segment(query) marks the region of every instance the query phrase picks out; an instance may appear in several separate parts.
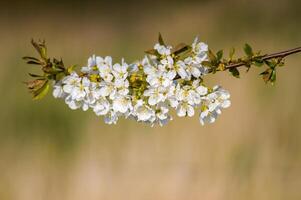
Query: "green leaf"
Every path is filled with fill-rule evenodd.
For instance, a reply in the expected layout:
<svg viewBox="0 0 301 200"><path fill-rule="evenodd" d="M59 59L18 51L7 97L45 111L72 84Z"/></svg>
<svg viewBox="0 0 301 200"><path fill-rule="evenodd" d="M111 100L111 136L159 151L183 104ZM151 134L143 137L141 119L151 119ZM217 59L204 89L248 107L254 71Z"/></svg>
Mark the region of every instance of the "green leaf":
<svg viewBox="0 0 301 200"><path fill-rule="evenodd" d="M49 87L49 83L47 80L42 87L33 93L34 96L33 97L34 100L38 100L41 99L48 93L49 89L50 85Z"/></svg>
<svg viewBox="0 0 301 200"><path fill-rule="evenodd" d="M181 44L178 44L175 48L172 53L176 55L183 53L185 53L187 51L191 50L191 47L188 45L184 43L179 43Z"/></svg>
<svg viewBox="0 0 301 200"><path fill-rule="evenodd" d="M237 78L240 78L240 74L237 68L230 68L229 71L231 74L233 76Z"/></svg>
<svg viewBox="0 0 301 200"><path fill-rule="evenodd" d="M40 65L42 64L40 61L30 60L26 62L27 64Z"/></svg>
<svg viewBox="0 0 301 200"><path fill-rule="evenodd" d="M245 53L248 57L252 57L253 55L253 51L250 45L246 43L244 47L244 51Z"/></svg>
<svg viewBox="0 0 301 200"><path fill-rule="evenodd" d="M211 62L207 61L204 61L203 60L202 65L208 67L212 67L212 66Z"/></svg>
<svg viewBox="0 0 301 200"><path fill-rule="evenodd" d="M160 45L162 45L166 46L164 42L163 38L160 32L159 33L158 41Z"/></svg>
<svg viewBox="0 0 301 200"><path fill-rule="evenodd" d="M154 49L149 49L151 50L146 50L145 52L146 54L153 55L157 56L158 54L158 52Z"/></svg>
<svg viewBox="0 0 301 200"><path fill-rule="evenodd" d="M208 52L208 56L211 62L215 62L217 59L213 52L210 50Z"/></svg>
<svg viewBox="0 0 301 200"><path fill-rule="evenodd" d="M263 62L272 69L274 69L277 65L276 59L275 61L274 59L270 61L266 60Z"/></svg>
<svg viewBox="0 0 301 200"><path fill-rule="evenodd" d="M222 59L223 55L223 50L219 50L216 54L217 60L220 61Z"/></svg>
<svg viewBox="0 0 301 200"><path fill-rule="evenodd" d="M232 60L235 53L235 48L232 47L229 52L229 56L230 60Z"/></svg>
<svg viewBox="0 0 301 200"><path fill-rule="evenodd" d="M40 61L40 60L34 57L27 56L23 56L25 57L21 57L23 58L21 59L28 60Z"/></svg>
<svg viewBox="0 0 301 200"><path fill-rule="evenodd" d="M37 51L41 57L42 59L47 60L47 51L45 41L43 41L35 42L32 38L31 42L34 47Z"/></svg>
<svg viewBox="0 0 301 200"><path fill-rule="evenodd" d="M258 67L261 67L264 63L265 62L261 59L263 58L257 57L256 56L253 60L254 65Z"/></svg>
<svg viewBox="0 0 301 200"><path fill-rule="evenodd" d="M258 67L261 67L263 64L263 62L260 62L254 61L254 65Z"/></svg>
<svg viewBox="0 0 301 200"><path fill-rule="evenodd" d="M31 80L31 81L24 82L26 85L29 91L32 93L36 91L42 87L46 81L44 78L40 78L42 79Z"/></svg>
<svg viewBox="0 0 301 200"><path fill-rule="evenodd" d="M37 78L45 78L43 76L35 74L29 73L28 72L29 76Z"/></svg>
<svg viewBox="0 0 301 200"><path fill-rule="evenodd" d="M276 70L273 70L270 77L270 81L273 85L276 81Z"/></svg>
<svg viewBox="0 0 301 200"><path fill-rule="evenodd" d="M59 68L49 67L45 66L47 67L43 67L42 70L46 73L54 75L58 73L65 71L64 70Z"/></svg>
<svg viewBox="0 0 301 200"><path fill-rule="evenodd" d="M271 75L273 70L269 68L270 69L268 69L261 73L260 74L262 77L265 83L269 82L271 78Z"/></svg>

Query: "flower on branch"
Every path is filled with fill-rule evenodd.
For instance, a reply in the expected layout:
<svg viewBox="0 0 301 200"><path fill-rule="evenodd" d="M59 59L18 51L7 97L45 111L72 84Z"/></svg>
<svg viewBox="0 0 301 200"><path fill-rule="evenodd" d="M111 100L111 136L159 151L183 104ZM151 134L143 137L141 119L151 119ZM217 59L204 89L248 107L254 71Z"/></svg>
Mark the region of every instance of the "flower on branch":
<svg viewBox="0 0 301 200"><path fill-rule="evenodd" d="M265 55L255 52L250 45L246 44L244 48L245 57L234 59L235 50L231 48L228 59L224 58L222 50L215 53L209 49L207 44L200 42L197 37L190 46L182 43L174 47L165 44L160 33L159 39L152 49L148 50L144 58L128 65L123 59L115 64L110 56L102 57L93 55L89 58L86 66L81 67L79 72L75 71L75 65L66 68L62 60L48 58L45 41L31 42L39 54L40 58L30 57L24 57L28 64L40 65L43 75L28 74L36 79L25 83L35 99L44 97L52 84L53 88L53 96L64 100L67 105L72 109L92 110L98 116L103 116L106 124L116 124L120 117L130 118L140 122L145 122L152 126L156 124L162 126L172 119L170 112L174 108L178 117L192 117L198 112L201 125L215 122L217 117L221 114L222 109L230 107L230 93L220 86L209 87L203 81L205 76L221 71L229 71L233 76L238 78L240 74L238 68L242 66L246 67L248 71L252 65L260 67L268 66L261 74L265 82L275 83L276 79L276 68L283 65L283 57L294 53L301 52L301 47L275 54Z"/></svg>

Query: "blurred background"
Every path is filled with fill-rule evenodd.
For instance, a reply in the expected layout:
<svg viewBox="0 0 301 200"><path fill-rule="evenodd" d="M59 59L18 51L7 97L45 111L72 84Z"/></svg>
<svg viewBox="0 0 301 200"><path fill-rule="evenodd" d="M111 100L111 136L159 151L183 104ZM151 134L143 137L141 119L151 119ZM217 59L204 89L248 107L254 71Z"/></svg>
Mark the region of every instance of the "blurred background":
<svg viewBox="0 0 301 200"><path fill-rule="evenodd" d="M148 200L159 199L166 200L199 199L222 200L267 200L301 199L301 120L300 116L301 82L301 54L289 56L286 60L286 67L279 69L276 86L265 85L258 75L261 71L255 68L247 74L242 71L241 79L236 79L224 73L206 77L206 81L210 84L219 84L230 91L232 106L225 110L214 124L201 126L197 116L190 118L176 118L166 126L151 128L146 125L123 119L114 126L105 125L102 119L95 116L92 112L72 111L61 101L53 98L50 94L42 101L32 101L22 81L28 80L27 72L34 72L35 68L24 64L20 57L27 55L36 55L29 42L31 38L47 40L50 56L62 57L66 64L85 65L89 56L96 54L101 56L110 55L118 62L123 56L129 63L142 57L144 50L151 48L157 39L158 32L161 32L167 42L174 45L179 42L192 42L197 35L214 50L242 47L246 41L255 48L270 53L301 46L301 0L283 0L175 1L117 1L65 1L21 0L19 1L0 1L0 90L2 98L0 102L0 200L79 200L110 199Z"/></svg>

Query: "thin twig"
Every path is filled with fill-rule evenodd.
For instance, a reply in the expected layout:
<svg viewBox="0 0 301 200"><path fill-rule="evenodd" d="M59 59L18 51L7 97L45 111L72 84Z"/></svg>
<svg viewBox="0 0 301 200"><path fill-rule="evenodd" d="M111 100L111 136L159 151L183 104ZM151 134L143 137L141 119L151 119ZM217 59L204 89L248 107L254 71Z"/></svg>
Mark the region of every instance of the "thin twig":
<svg viewBox="0 0 301 200"><path fill-rule="evenodd" d="M298 48L295 48L288 50L276 53L270 54L265 55L261 57L264 60L268 60L274 58L283 58L289 55L301 52L301 47L296 47ZM225 67L225 70L228 70L232 68L237 68L245 65L245 63L244 62L240 62L238 63L234 63L229 65Z"/></svg>

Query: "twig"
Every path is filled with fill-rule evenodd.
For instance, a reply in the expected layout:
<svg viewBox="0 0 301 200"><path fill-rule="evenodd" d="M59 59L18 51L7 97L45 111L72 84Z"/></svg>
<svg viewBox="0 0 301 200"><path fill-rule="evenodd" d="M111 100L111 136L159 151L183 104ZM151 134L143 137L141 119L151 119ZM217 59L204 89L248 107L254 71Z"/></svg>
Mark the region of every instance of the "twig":
<svg viewBox="0 0 301 200"><path fill-rule="evenodd" d="M283 58L289 55L301 52L301 47L296 47L298 48L295 48L288 50L276 53L270 54L265 55L261 57L258 57L264 60L268 60L274 58ZM245 63L244 62L240 62L238 63L234 63L229 65L225 67L225 70L228 70L232 68L237 68L245 65Z"/></svg>

